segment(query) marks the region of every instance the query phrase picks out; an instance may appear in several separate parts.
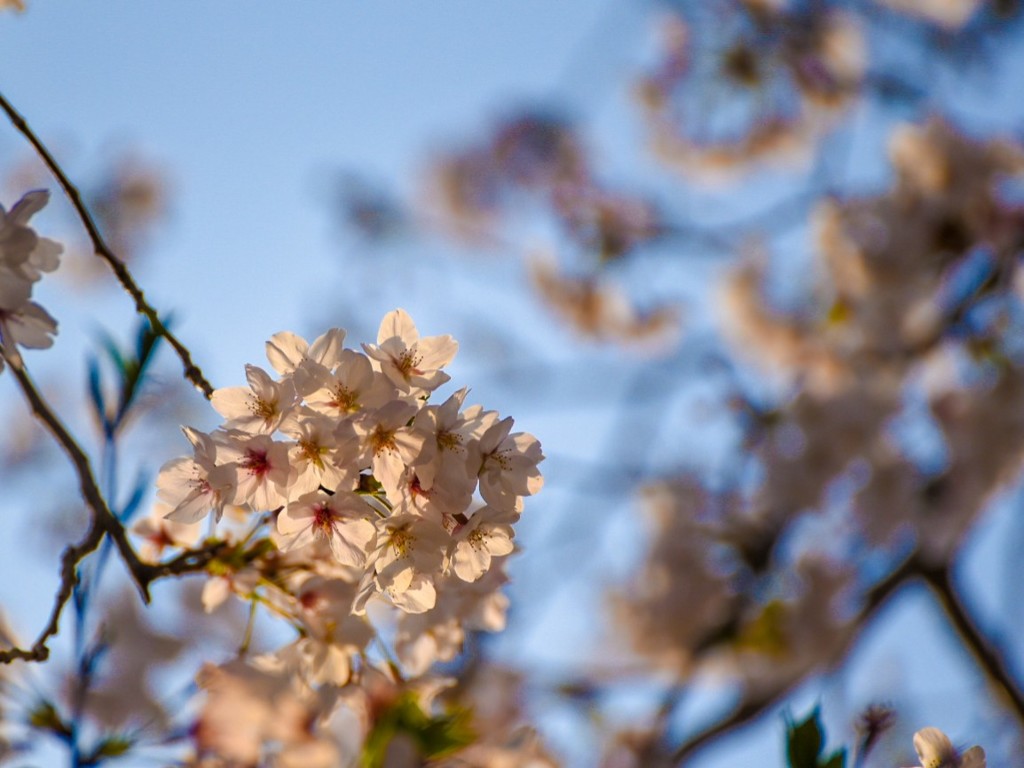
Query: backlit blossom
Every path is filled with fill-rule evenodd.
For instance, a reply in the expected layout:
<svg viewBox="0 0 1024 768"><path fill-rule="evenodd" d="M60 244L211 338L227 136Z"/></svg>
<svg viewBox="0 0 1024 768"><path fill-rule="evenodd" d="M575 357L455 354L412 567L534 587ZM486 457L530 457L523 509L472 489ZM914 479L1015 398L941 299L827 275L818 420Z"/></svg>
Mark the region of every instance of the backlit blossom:
<svg viewBox="0 0 1024 768"><path fill-rule="evenodd" d="M481 438L477 449L481 457L479 475L480 493L488 504L506 510L514 509L518 497L532 495L541 489L544 481L537 466L544 458L539 441L532 435L520 432L509 434L514 421L510 416L488 429Z"/></svg>
<svg viewBox="0 0 1024 768"><path fill-rule="evenodd" d="M277 429L295 404L296 396L290 381L274 382L264 370L248 364L245 371L250 387L234 387L218 389L212 394L211 405L226 419L224 427L252 432L270 433Z"/></svg>
<svg viewBox="0 0 1024 768"><path fill-rule="evenodd" d="M320 490L305 494L289 504L277 519L277 530L286 538L288 549L305 546L319 540L328 542L336 560L345 565L362 566L375 545L377 529L368 518L371 510L357 494L344 491L337 491L330 495Z"/></svg>
<svg viewBox="0 0 1024 768"><path fill-rule="evenodd" d="M26 194L7 212L0 206L0 348L6 357L17 364L21 361L17 346L39 349L51 347L58 323L44 308L31 300L33 285L46 273L56 269L63 249L60 244L40 236L28 225L29 219L47 203L49 196L45 191L34 191ZM4 362L0 358L0 371Z"/></svg>
<svg viewBox="0 0 1024 768"><path fill-rule="evenodd" d="M491 507L485 507L478 510L455 532L453 551L451 555L452 568L457 576L464 581L476 581L490 569L492 557L509 555L514 549L512 523L517 515Z"/></svg>
<svg viewBox="0 0 1024 768"><path fill-rule="evenodd" d="M182 431L193 446L194 452L192 457L182 457L170 460L163 465L157 478L158 497L170 506L167 516L170 520L183 523L192 523L200 520L212 511L219 521L225 505L234 492L232 469L217 468L217 446L210 436L197 430L186 427Z"/></svg>
<svg viewBox="0 0 1024 768"><path fill-rule="evenodd" d="M927 727L915 733L913 742L921 764L920 768L986 768L986 759L984 750L980 746L975 746L962 753L955 748L946 734L934 727Z"/></svg>
<svg viewBox="0 0 1024 768"><path fill-rule="evenodd" d="M385 316L381 324L376 345L364 344L363 348L369 356L379 363L383 372L402 392L413 393L435 390L451 378L440 370L452 360L458 348L457 342L449 335L420 338L419 332L409 315L403 309L396 309Z"/></svg>

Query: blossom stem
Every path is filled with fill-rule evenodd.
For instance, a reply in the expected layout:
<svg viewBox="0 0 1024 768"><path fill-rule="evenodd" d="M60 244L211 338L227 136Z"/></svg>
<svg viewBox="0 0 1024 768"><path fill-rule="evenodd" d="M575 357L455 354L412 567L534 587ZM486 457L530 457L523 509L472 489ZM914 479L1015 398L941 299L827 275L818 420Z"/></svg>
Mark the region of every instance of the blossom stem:
<svg viewBox="0 0 1024 768"><path fill-rule="evenodd" d="M922 576L938 600L962 642L981 668L993 690L1013 712L1019 721L1024 725L1024 693L1006 663L998 647L981 629L955 587L949 564L922 569Z"/></svg>
<svg viewBox="0 0 1024 768"><path fill-rule="evenodd" d="M237 654L239 658L245 657L249 650L253 637L254 627L259 599L254 593L250 600L250 607L244 635L242 642L239 647Z"/></svg>
<svg viewBox="0 0 1024 768"><path fill-rule="evenodd" d="M201 370L193 361L189 351L166 326L146 298L123 261L115 255L104 239L94 219L83 201L79 191L23 117L0 92L0 106L16 129L27 139L63 189L82 223L92 243L95 254L107 263L124 289L134 301L136 310L148 320L154 333L166 339L181 360L185 377L209 400L212 396L214 389L204 376Z"/></svg>

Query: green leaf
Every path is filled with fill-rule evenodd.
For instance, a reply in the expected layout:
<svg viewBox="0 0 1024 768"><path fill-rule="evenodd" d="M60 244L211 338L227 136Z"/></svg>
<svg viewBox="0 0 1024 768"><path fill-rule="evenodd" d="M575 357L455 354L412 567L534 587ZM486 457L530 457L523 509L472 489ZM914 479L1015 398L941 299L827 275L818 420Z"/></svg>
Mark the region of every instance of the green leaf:
<svg viewBox="0 0 1024 768"><path fill-rule="evenodd" d="M31 727L53 733L63 740L68 740L71 736L71 728L63 720L52 702L42 700L29 712L28 722Z"/></svg>
<svg viewBox="0 0 1024 768"><path fill-rule="evenodd" d="M846 756L845 748L835 752L826 758L821 757L825 742L825 735L820 723L820 710L816 706L802 722L796 723L787 718L787 757L789 768L845 768Z"/></svg>
<svg viewBox="0 0 1024 768"><path fill-rule="evenodd" d="M109 735L100 740L91 752L80 761L81 766L94 766L98 765L108 758L114 758L122 756L129 752L134 745L134 740L127 736L121 735Z"/></svg>
<svg viewBox="0 0 1024 768"><path fill-rule="evenodd" d="M806 719L798 724L791 721L787 723L787 755L789 768L819 768L818 758L822 750L824 741L819 719L819 711L817 706Z"/></svg>

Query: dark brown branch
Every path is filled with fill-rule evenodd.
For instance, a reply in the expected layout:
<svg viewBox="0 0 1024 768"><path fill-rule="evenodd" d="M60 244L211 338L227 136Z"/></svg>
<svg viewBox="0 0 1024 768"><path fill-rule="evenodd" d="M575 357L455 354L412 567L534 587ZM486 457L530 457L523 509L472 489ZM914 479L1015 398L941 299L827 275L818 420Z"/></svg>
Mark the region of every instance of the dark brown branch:
<svg viewBox="0 0 1024 768"><path fill-rule="evenodd" d="M122 523L110 510L94 478L88 457L42 398L21 362L13 360L7 354L2 353L37 418L45 425L70 458L78 476L81 495L92 512L93 524L112 539L126 565L134 576L143 599L148 603L149 599L147 584L137 576L143 565L132 548Z"/></svg>
<svg viewBox="0 0 1024 768"><path fill-rule="evenodd" d="M999 650L979 628L970 611L960 597L953 582L949 565L943 565L922 569L920 573L937 598L961 640L981 668L991 687L1006 706L1012 710L1020 722L1024 725L1024 695L1014 676L1008 668Z"/></svg>
<svg viewBox="0 0 1024 768"><path fill-rule="evenodd" d="M72 594L78 579L77 568L80 561L98 547L105 532L94 520L87 534L79 544L67 547L61 557L61 579L48 622L30 649L15 648L0 651L0 663L6 664L18 660L41 662L46 661L49 656L48 640L58 632L59 620L65 605Z"/></svg>
<svg viewBox="0 0 1024 768"><path fill-rule="evenodd" d="M60 616L78 580L77 566L87 555L96 550L105 535L112 539L146 603L150 601L149 586L158 579L202 570L228 546L221 542L215 542L203 548L186 551L164 563L151 564L141 561L132 547L123 524L110 510L94 478L88 457L39 393L18 355L10 355L0 345L0 355L14 375L35 416L45 425L70 458L78 476L81 495L91 512L91 523L88 533L79 544L66 548L62 556L61 580L48 623L30 649L16 648L0 651L0 663L9 663L16 660L45 661L49 655L47 640L57 633Z"/></svg>
<svg viewBox="0 0 1024 768"><path fill-rule="evenodd" d="M164 324L153 307L148 303L124 262L113 253L102 236L92 216L85 205L77 188L69 179L60 166L20 113L0 93L0 105L16 129L21 132L33 147L65 192L86 230L91 241L96 255L107 263L124 289L134 301L137 312L147 318L154 332L165 339L174 349L181 361L185 377L209 400L212 396L213 388L193 361L189 351Z"/></svg>
<svg viewBox="0 0 1024 768"><path fill-rule="evenodd" d="M47 641L57 633L61 614L78 580L77 566L89 554L97 549L105 535L110 536L132 576L145 602L150 602L149 585L158 579L202 570L227 546L221 541L197 550L187 551L164 563L150 564L140 560L132 547L123 524L110 510L93 476L88 458L39 393L21 362L13 359L0 348L0 353L15 376L36 417L43 422L71 459L78 474L81 494L91 512L91 524L88 532L81 542L64 550L61 560L61 579L48 622L30 649L14 648L0 652L0 664L19 660L43 662L50 656Z"/></svg>

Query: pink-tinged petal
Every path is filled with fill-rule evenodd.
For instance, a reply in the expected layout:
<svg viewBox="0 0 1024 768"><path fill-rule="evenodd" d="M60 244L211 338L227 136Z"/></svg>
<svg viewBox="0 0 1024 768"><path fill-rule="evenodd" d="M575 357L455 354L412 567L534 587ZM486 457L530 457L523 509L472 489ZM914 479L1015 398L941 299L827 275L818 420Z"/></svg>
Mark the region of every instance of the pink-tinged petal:
<svg viewBox="0 0 1024 768"><path fill-rule="evenodd" d="M314 515L313 511L308 505L301 503L301 499L296 503L289 504L277 517L277 531L284 536L293 536L305 529L310 528Z"/></svg>
<svg viewBox="0 0 1024 768"><path fill-rule="evenodd" d="M210 401L213 408L229 422L241 416L248 415L247 402L252 393L248 387L236 386L216 389L213 393Z"/></svg>
<svg viewBox="0 0 1024 768"><path fill-rule="evenodd" d="M986 756L984 750L979 746L975 746L966 751L961 758L959 768L986 768Z"/></svg>
<svg viewBox="0 0 1024 768"><path fill-rule="evenodd" d="M43 209L49 201L50 194L48 190L34 190L27 193L13 206L8 214L8 219L13 223L25 226L33 215Z"/></svg>
<svg viewBox="0 0 1024 768"><path fill-rule="evenodd" d="M378 345L383 344L390 339L398 338L407 343L415 342L419 337L418 331L410 316L403 309L399 308L389 313L383 318L379 328L377 340Z"/></svg>
<svg viewBox="0 0 1024 768"><path fill-rule="evenodd" d="M421 339L416 346L420 357L418 368L425 370L437 369L449 364L457 353L459 346L451 335L440 335Z"/></svg>
<svg viewBox="0 0 1024 768"><path fill-rule="evenodd" d="M376 527L367 520L353 520L345 522L338 523L333 534L330 539L331 550L337 560L344 565L361 566L367 561L368 553L373 549L376 539Z"/></svg>
<svg viewBox="0 0 1024 768"><path fill-rule="evenodd" d="M453 568L457 576L464 581L470 582L478 580L490 567L491 553L485 548L472 546L468 541L458 543L453 559Z"/></svg>
<svg viewBox="0 0 1024 768"><path fill-rule="evenodd" d="M432 578L417 573L416 579L403 589L395 593L388 591L393 603L403 611L414 614L423 613L431 609L436 605L437 593Z"/></svg>
<svg viewBox="0 0 1024 768"><path fill-rule="evenodd" d="M228 579L220 577L214 577L207 581L203 588L201 599L205 613L210 613L224 603L231 594L231 586Z"/></svg>
<svg viewBox="0 0 1024 768"><path fill-rule="evenodd" d="M266 354L269 362L276 371L281 374L287 374L293 372L305 358L308 350L308 344L305 339L291 332L284 331L274 335L266 343Z"/></svg>
<svg viewBox="0 0 1024 768"><path fill-rule="evenodd" d="M311 346L308 353L309 359L329 369L333 369L340 363L343 350L343 344L347 333L341 328L332 328L315 340Z"/></svg>

